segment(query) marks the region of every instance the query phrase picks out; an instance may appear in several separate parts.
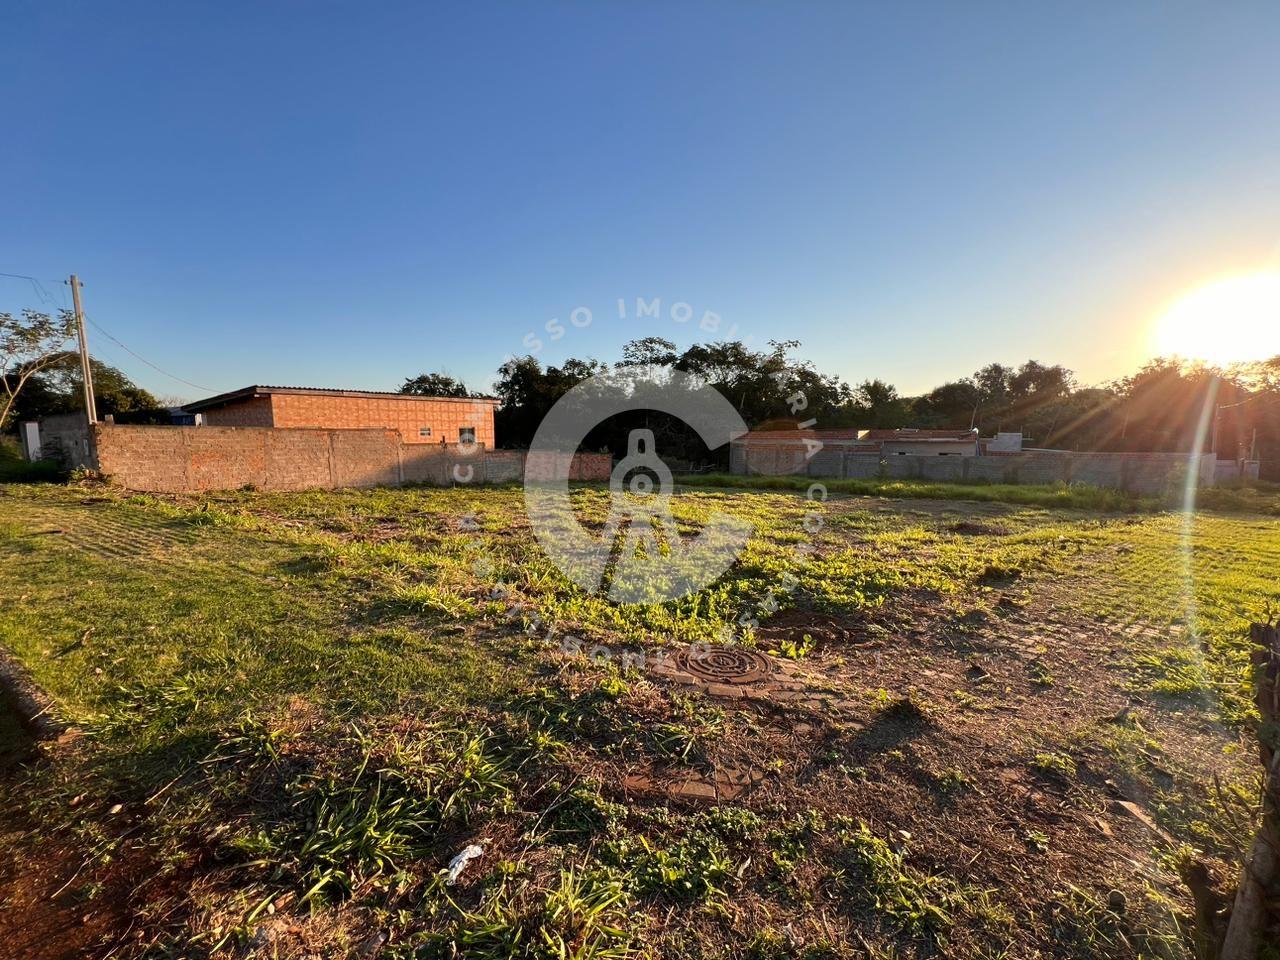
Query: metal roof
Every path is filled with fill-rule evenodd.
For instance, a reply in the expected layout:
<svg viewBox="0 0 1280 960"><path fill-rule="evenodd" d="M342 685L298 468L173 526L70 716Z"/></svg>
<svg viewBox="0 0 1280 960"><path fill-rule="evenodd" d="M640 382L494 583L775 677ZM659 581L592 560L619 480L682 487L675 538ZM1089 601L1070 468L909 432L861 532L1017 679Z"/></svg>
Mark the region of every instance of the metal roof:
<svg viewBox="0 0 1280 960"><path fill-rule="evenodd" d="M420 401L497 404L501 403L497 398L485 396L477 397L455 397L431 396L385 391L366 391L310 387L254 385L187 404L182 409L192 413L270 394L283 394Z"/></svg>

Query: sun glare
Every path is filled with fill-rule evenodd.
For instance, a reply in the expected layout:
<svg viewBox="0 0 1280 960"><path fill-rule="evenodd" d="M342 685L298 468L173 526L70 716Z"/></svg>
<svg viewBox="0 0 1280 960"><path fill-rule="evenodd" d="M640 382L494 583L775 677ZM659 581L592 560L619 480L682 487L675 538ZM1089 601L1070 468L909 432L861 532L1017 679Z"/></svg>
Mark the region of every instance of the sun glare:
<svg viewBox="0 0 1280 960"><path fill-rule="evenodd" d="M1280 354L1280 272L1264 272L1222 279L1205 285L1183 296L1159 319L1155 332L1155 343L1158 355L1175 355L1219 365L1240 361L1266 359Z"/></svg>

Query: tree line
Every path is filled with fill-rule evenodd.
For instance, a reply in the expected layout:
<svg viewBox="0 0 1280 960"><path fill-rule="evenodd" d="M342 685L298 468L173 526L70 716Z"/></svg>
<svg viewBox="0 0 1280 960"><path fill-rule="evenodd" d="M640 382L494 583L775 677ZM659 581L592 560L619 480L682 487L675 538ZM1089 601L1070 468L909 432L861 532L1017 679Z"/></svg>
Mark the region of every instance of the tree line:
<svg viewBox="0 0 1280 960"><path fill-rule="evenodd" d="M693 345L683 350L659 336L629 342L612 366L595 359L572 359L546 367L532 355L512 359L500 366L492 391L502 402L497 414L497 432L502 446L526 447L547 411L574 386L605 370L632 367L679 371L722 392L752 428L791 429L811 419L817 428L889 428L978 429L985 437L1004 430L1023 432L1026 446L1087 451L1132 452L1190 452L1201 441L1224 459L1257 457L1269 462L1280 480L1280 358L1222 368L1171 358L1154 359L1133 374L1103 385L1082 386L1069 368L1029 360L1019 365L994 363L917 396L902 396L894 385L875 378L853 385L794 356L799 341L773 341L759 350L737 340ZM432 374L406 381L403 391L471 395L466 385L444 374ZM628 427L624 416L610 429L595 430L591 439L616 453L624 452ZM676 453L692 460L707 456L687 434ZM802 411L793 409L797 394L806 400ZM726 456L722 450L709 459L717 463Z"/></svg>
<svg viewBox="0 0 1280 960"><path fill-rule="evenodd" d="M795 356L798 340L772 341L760 349L739 341L698 342L682 350L664 337L646 337L628 342L612 365L589 357L547 366L531 355L510 359L498 368L491 392L502 402L495 417L499 444L512 448L527 447L550 407L576 385L609 370L643 371L657 379L676 371L722 393L751 428L791 429L810 420L819 428L977 428L985 437L1000 431L1022 431L1027 446L1088 451L1189 452L1203 431L1205 447L1225 459L1256 457L1264 460L1264 475L1280 480L1280 357L1222 368L1171 358L1155 359L1129 376L1101 385L1080 385L1071 369L1030 360L1015 366L997 362L917 396L902 396L893 384L872 378L853 385ZM0 432L11 431L18 422L83 409L79 355L66 349L73 323L65 312L55 317L28 310L17 316L0 312ZM600 424L588 436L587 447L624 454L629 431L639 424L655 430L665 456L724 466L727 450L708 451L687 427L651 412L633 411ZM134 384L122 371L94 359L92 366L98 410L122 422L167 422L166 402ZM441 396L478 396L463 381L435 371L405 379L402 393Z"/></svg>

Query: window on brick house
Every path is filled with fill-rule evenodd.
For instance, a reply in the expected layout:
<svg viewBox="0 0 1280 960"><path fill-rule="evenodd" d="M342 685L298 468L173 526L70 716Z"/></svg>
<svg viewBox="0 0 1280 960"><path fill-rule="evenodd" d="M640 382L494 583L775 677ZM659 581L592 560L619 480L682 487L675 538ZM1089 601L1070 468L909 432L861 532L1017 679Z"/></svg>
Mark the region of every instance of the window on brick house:
<svg viewBox="0 0 1280 960"><path fill-rule="evenodd" d="M419 434L420 438L430 438L432 435L432 428L428 426L429 427L419 427Z"/></svg>
<svg viewBox="0 0 1280 960"><path fill-rule="evenodd" d="M476 443L476 429L473 427L459 427L459 444L472 444Z"/></svg>

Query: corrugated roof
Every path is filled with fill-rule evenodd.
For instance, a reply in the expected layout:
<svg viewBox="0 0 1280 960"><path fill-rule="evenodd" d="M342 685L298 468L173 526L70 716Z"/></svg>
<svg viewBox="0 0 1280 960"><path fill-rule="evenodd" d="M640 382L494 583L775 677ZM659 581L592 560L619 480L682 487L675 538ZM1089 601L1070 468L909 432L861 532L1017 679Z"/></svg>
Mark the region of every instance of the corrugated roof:
<svg viewBox="0 0 1280 960"><path fill-rule="evenodd" d="M825 441L857 440L859 431L855 429L835 429L819 430L809 429L797 430L752 430L735 439L742 440L790 440L813 439Z"/></svg>
<svg viewBox="0 0 1280 960"><path fill-rule="evenodd" d="M266 385L253 385L241 389L221 394L185 405L182 409L193 413L262 395L279 394L310 395L324 396L410 400L422 401L427 400L466 403L499 403L498 398L485 396L460 398L456 397L429 396L386 391L367 391L326 388Z"/></svg>
<svg viewBox="0 0 1280 960"><path fill-rule="evenodd" d="M747 440L778 441L812 439L826 442L849 441L858 441L870 444L898 441L916 442L967 441L977 440L978 430L871 429L840 428L836 429L753 430L736 439Z"/></svg>
<svg viewBox="0 0 1280 960"><path fill-rule="evenodd" d="M899 428L897 429L868 429L860 432L860 439L879 441L926 441L949 440L975 440L978 435L978 430L942 430Z"/></svg>

